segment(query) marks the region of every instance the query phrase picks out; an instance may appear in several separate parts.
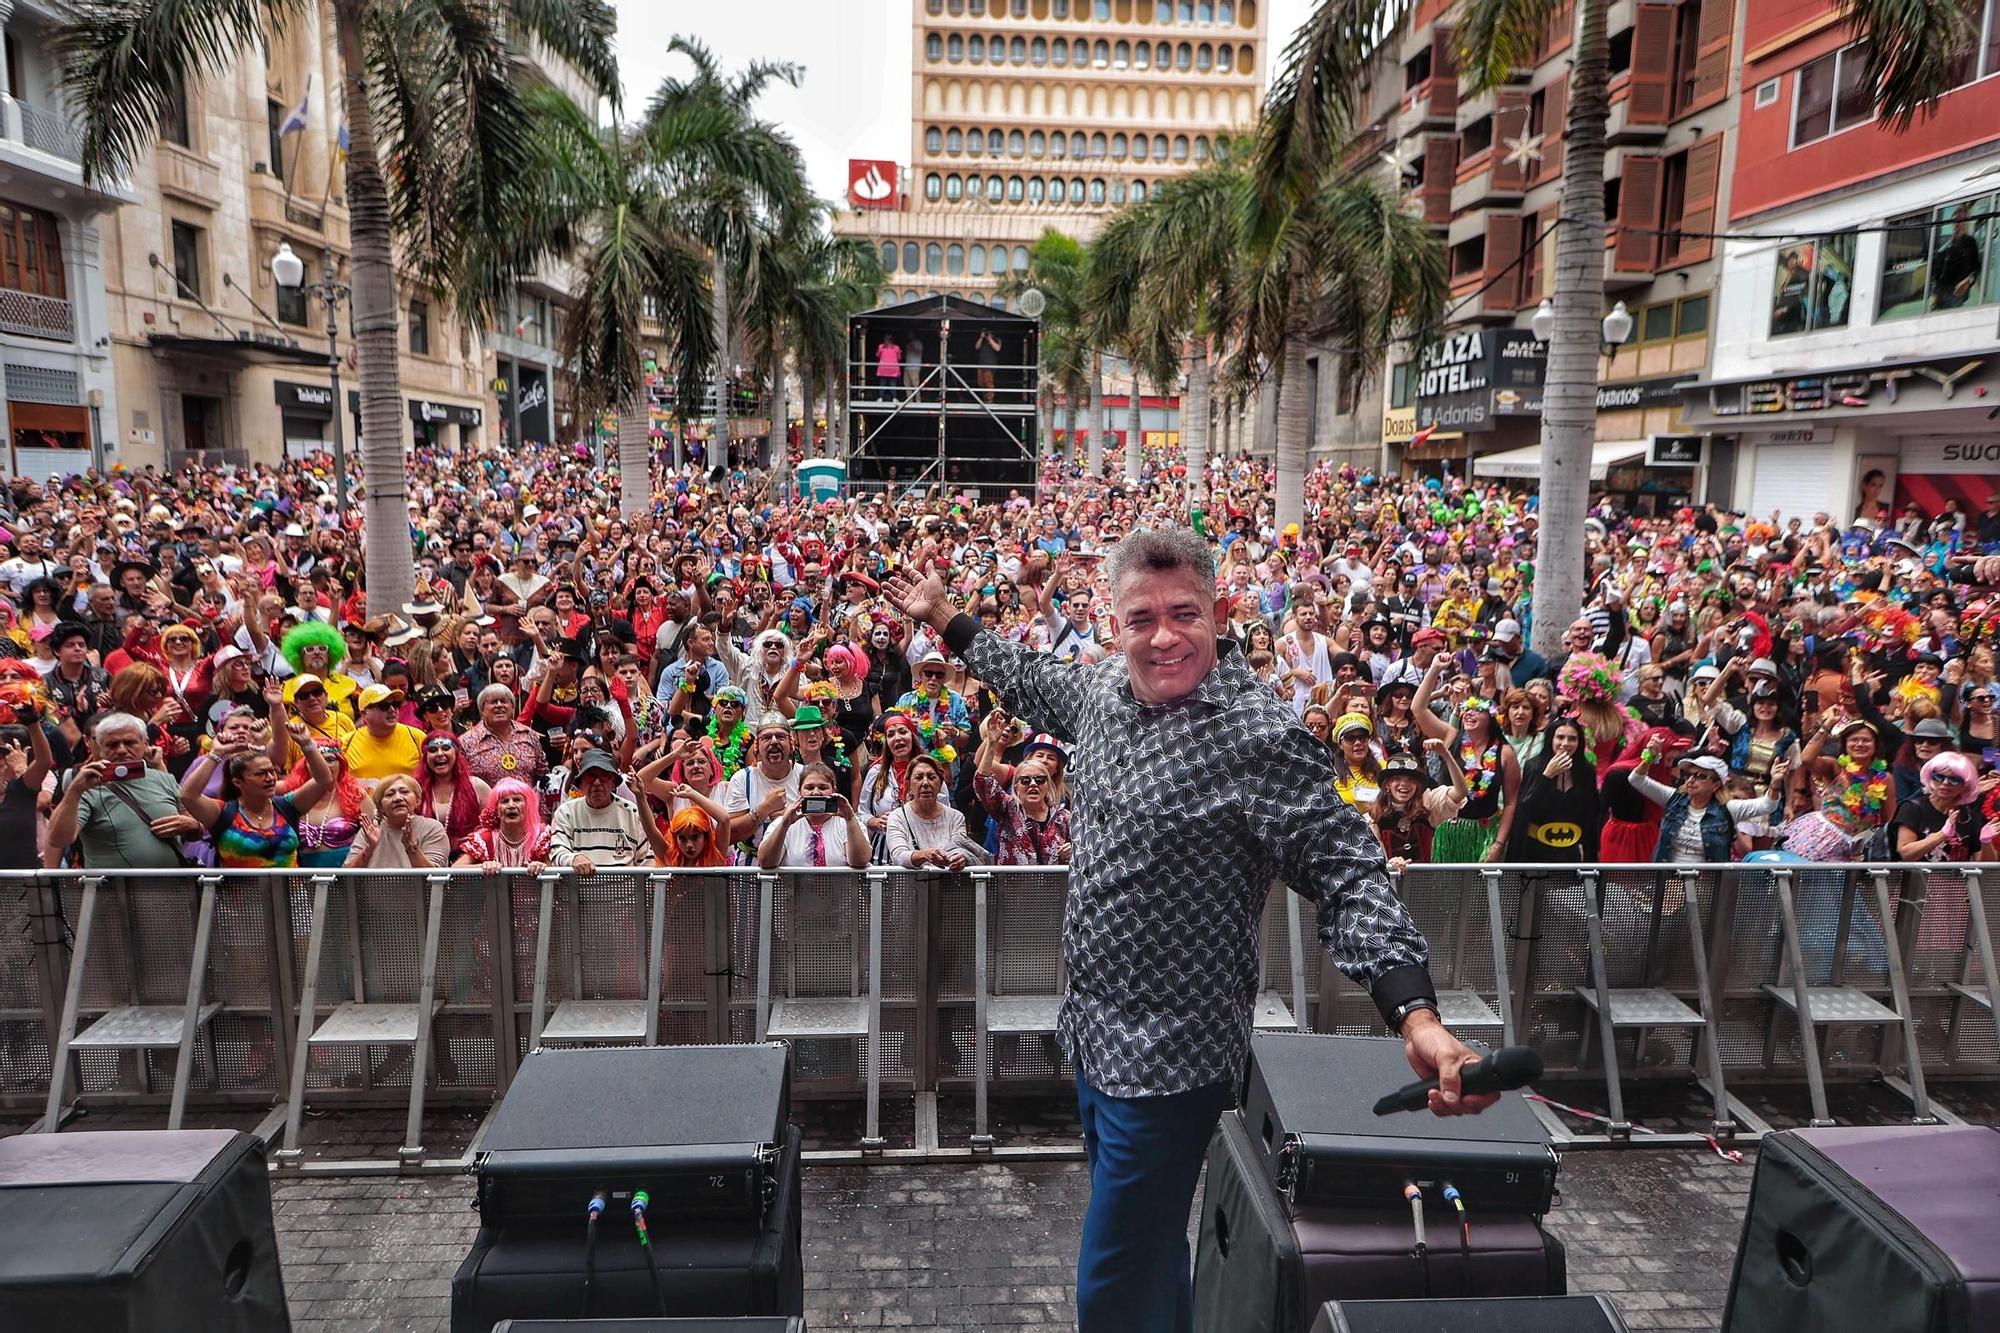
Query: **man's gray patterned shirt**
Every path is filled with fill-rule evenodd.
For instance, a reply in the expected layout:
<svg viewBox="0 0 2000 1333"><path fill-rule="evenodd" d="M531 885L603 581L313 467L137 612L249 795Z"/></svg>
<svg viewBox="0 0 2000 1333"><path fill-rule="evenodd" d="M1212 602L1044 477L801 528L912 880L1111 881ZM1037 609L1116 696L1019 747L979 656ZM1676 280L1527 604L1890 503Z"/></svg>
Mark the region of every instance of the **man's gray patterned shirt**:
<svg viewBox="0 0 2000 1333"><path fill-rule="evenodd" d="M1368 989L1385 1016L1412 999L1434 997L1424 939L1389 884L1380 844L1365 819L1335 793L1330 754L1225 640L1217 664L1191 695L1165 707L1137 703L1123 658L1080 667L1008 642L961 614L946 628L945 641L1015 714L1040 728L1071 736L1069 775L1073 847L1062 934L1069 981L1058 1020L1058 1037L1092 1088L1116 1098L1171 1094L1242 1077L1258 984L1260 923L1269 888L1279 878L1316 903L1318 936L1343 974Z"/></svg>

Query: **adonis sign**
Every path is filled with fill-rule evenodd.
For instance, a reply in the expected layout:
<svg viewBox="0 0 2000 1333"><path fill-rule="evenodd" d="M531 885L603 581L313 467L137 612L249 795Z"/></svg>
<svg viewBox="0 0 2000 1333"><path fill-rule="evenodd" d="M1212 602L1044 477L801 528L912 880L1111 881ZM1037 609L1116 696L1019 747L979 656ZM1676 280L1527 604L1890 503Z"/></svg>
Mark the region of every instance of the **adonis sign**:
<svg viewBox="0 0 2000 1333"><path fill-rule="evenodd" d="M848 200L851 206L858 208L897 208L899 203L899 194L897 186L898 166L893 161L850 159L849 170Z"/></svg>

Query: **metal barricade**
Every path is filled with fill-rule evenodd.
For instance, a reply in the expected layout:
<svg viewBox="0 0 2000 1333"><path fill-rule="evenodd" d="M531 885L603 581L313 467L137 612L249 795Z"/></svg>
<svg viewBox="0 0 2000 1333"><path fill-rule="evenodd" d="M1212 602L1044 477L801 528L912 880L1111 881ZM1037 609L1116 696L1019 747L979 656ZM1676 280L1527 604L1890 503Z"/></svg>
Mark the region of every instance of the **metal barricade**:
<svg viewBox="0 0 2000 1333"><path fill-rule="evenodd" d="M990 1082L1043 1083L1062 1078L1068 1063L1056 1041L1057 1017L1066 983L1061 936L1068 877L1066 869L1022 868L978 868L968 874L971 886L974 1116L973 1147L992 1148L988 1101ZM1004 1052L994 1045L1001 1038Z"/></svg>
<svg viewBox="0 0 2000 1333"><path fill-rule="evenodd" d="M40 875L22 875L0 885L0 1111L42 1109L52 1073L56 1022L61 1009L70 946L58 895L59 879Z"/></svg>
<svg viewBox="0 0 2000 1333"><path fill-rule="evenodd" d="M281 972L271 962L278 951L267 881L180 872L127 873L52 879L49 901L61 905L61 919L74 922L59 1015L49 1024L55 1039L41 1127L53 1133L67 1113L72 1075L78 1100L94 1104L165 1105L167 1127L179 1128L197 1083L209 1099L242 1105L269 1101L276 1090L289 1034Z"/></svg>
<svg viewBox="0 0 2000 1333"><path fill-rule="evenodd" d="M1927 883L1916 943L1907 952L1912 1002L1927 1019L1921 1031L1942 1033L1942 1041L1926 1048L1926 1059L1938 1059L1946 1068L2000 1068L2000 1033L1995 1033L1996 989L2000 989L2000 969L1996 967L1991 905L2000 901L2000 874L1985 873L1975 865L1959 871L1925 869Z"/></svg>

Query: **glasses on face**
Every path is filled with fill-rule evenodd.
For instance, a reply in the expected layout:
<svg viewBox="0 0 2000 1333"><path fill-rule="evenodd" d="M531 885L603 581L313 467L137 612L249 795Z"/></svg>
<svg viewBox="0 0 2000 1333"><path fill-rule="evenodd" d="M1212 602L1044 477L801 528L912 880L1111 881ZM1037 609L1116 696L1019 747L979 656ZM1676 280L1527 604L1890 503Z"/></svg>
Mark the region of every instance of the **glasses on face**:
<svg viewBox="0 0 2000 1333"><path fill-rule="evenodd" d="M323 699L327 696L323 689L313 688L299 691L295 695L295 699L300 700Z"/></svg>
<svg viewBox="0 0 2000 1333"><path fill-rule="evenodd" d="M1970 702L1989 704L1993 702L1993 697L1990 693L1974 693L1968 697Z"/></svg>
<svg viewBox="0 0 2000 1333"><path fill-rule="evenodd" d="M1940 787L1958 787L1963 785L1963 778L1953 774L1939 773L1931 779L1932 785Z"/></svg>
<svg viewBox="0 0 2000 1333"><path fill-rule="evenodd" d="M1044 775L1028 774L1016 775L1015 783L1019 785L1040 787L1046 785L1048 780Z"/></svg>
<svg viewBox="0 0 2000 1333"><path fill-rule="evenodd" d="M455 743L447 741L429 743L425 747L425 753L433 755L444 754L448 755L455 753L456 748Z"/></svg>
<svg viewBox="0 0 2000 1333"><path fill-rule="evenodd" d="M930 681L942 681L945 677L944 673L936 671L926 671L921 674L921 678Z"/></svg>
<svg viewBox="0 0 2000 1333"><path fill-rule="evenodd" d="M731 700L720 700L715 702L714 707L718 710L724 710L741 711L743 705Z"/></svg>

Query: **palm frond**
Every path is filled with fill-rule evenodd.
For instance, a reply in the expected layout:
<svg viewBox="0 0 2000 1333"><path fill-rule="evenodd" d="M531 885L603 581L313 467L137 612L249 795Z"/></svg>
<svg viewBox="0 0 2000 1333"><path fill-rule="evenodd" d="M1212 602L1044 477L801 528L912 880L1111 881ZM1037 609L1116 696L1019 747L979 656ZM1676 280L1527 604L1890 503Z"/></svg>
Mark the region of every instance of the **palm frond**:
<svg viewBox="0 0 2000 1333"><path fill-rule="evenodd" d="M1475 91L1488 91L1504 83L1514 69L1534 66L1550 20L1560 6L1560 0L1464 0L1454 36L1456 64Z"/></svg>
<svg viewBox="0 0 2000 1333"><path fill-rule="evenodd" d="M55 39L64 93L80 117L83 133L81 158L86 179L95 182L123 175L158 135L161 119L171 105L197 87L205 77L233 71L243 50L269 31L276 33L302 12L304 0L74 0L65 7L66 21Z"/></svg>
<svg viewBox="0 0 2000 1333"><path fill-rule="evenodd" d="M1958 0L1855 0L1848 8L1847 25L1853 40L1863 42L1863 86L1877 90L1877 104L1882 116L1897 130L1906 129L1919 112L1929 113L1938 98L1955 85L1955 66L1977 38L1976 8Z"/></svg>
<svg viewBox="0 0 2000 1333"><path fill-rule="evenodd" d="M1261 203L1267 210L1286 198L1295 199L1310 191L1354 132L1358 98L1371 55L1385 35L1400 27L1409 9L1409 0L1322 0L1283 52L1283 64L1266 97L1261 130L1257 141L1255 178Z"/></svg>
<svg viewBox="0 0 2000 1333"><path fill-rule="evenodd" d="M606 0L505 0L513 22L583 74L593 90L617 106L621 97L619 74L613 47L616 30L616 12Z"/></svg>

